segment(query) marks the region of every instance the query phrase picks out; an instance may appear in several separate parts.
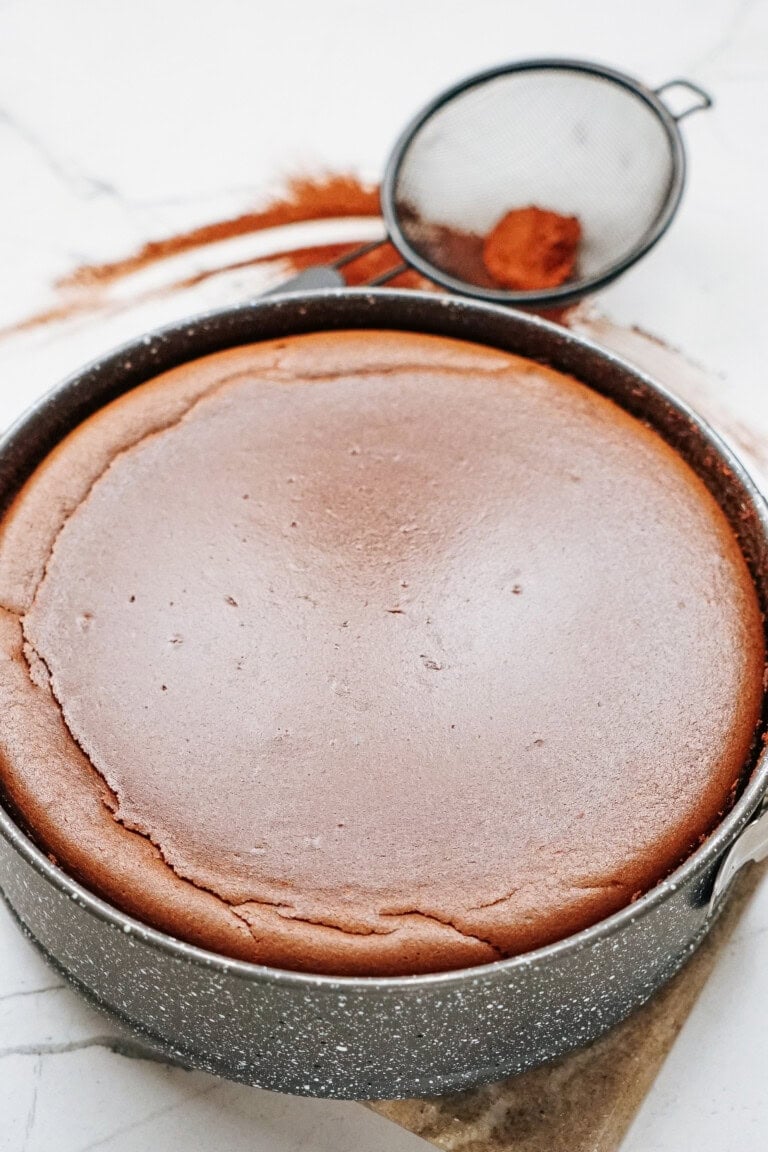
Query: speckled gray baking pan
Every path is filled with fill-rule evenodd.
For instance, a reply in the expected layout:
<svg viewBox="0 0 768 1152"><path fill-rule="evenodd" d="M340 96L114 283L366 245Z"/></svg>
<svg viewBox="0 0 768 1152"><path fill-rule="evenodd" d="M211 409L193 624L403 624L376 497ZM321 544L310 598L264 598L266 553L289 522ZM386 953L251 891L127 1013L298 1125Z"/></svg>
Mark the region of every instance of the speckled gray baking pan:
<svg viewBox="0 0 768 1152"><path fill-rule="evenodd" d="M53 961L96 1001L125 1020L170 1058L237 1080L287 1092L354 1098L429 1096L508 1076L589 1041L626 1016L680 967L712 923L711 890L726 853L734 867L741 860L736 842L759 807L768 782L768 762L760 757L736 805L714 834L668 879L626 909L572 938L523 956L450 974L382 979L314 977L229 960L185 944L141 925L87 892L47 859L0 807L0 885L19 919ZM315 330L378 327L456 336L516 352L571 373L657 428L707 482L738 534L765 610L768 603L768 520L762 499L732 454L692 412L633 368L565 330L505 309L435 295L381 291L332 291L274 297L185 322L139 340L75 375L31 411L0 443L0 504L7 503L27 475L64 434L97 408L138 384L186 360L243 343Z"/></svg>

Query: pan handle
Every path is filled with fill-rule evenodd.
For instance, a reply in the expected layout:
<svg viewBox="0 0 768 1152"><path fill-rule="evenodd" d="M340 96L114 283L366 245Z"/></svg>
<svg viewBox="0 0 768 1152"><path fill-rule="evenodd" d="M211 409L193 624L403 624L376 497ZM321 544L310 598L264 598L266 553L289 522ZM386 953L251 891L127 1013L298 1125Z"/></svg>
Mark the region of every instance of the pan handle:
<svg viewBox="0 0 768 1152"><path fill-rule="evenodd" d="M708 914L712 914L739 871L750 861L758 862L768 858L768 810L763 810L755 819L751 821L723 857L711 894Z"/></svg>

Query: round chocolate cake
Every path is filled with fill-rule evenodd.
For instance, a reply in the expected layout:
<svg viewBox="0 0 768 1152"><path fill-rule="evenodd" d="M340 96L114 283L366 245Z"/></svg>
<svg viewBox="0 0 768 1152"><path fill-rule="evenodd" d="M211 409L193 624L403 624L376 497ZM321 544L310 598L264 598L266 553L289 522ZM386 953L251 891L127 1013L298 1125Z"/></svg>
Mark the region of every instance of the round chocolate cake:
<svg viewBox="0 0 768 1152"><path fill-rule="evenodd" d="M74 430L33 474L0 524L0 777L5 795L30 835L67 871L126 912L179 938L234 957L317 973L380 975L446 970L496 960L565 937L631 902L684 859L726 811L748 763L761 703L764 660L762 621L750 574L726 518L701 481L657 434L579 382L509 354L435 337L367 331L313 335L242 347L187 364L127 394Z"/></svg>

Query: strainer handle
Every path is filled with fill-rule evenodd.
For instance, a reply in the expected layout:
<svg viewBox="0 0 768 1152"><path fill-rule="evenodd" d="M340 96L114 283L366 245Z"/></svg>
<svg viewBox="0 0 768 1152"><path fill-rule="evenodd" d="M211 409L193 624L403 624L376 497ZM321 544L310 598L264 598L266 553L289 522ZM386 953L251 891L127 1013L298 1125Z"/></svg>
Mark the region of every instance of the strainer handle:
<svg viewBox="0 0 768 1152"><path fill-rule="evenodd" d="M713 97L696 83L680 78L676 78L666 82L654 90L654 94L661 99L662 94L672 89L681 89L694 97L693 101L688 107L684 107L682 111L676 112L669 108L668 109L674 120L678 122L684 118L695 112L705 110L713 105Z"/></svg>

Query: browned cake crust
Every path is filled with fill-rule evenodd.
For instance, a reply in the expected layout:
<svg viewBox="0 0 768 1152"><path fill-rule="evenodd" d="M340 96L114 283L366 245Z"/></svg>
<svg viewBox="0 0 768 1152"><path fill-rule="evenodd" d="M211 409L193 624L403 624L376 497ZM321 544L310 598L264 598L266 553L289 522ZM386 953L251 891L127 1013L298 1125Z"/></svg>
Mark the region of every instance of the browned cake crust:
<svg viewBox="0 0 768 1152"><path fill-rule="evenodd" d="M397 974L460 968L544 945L607 916L650 887L691 851L728 805L750 749L760 708L764 659L761 619L753 586L730 527L701 482L659 437L611 403L562 375L501 352L432 337L368 332L306 336L238 349L183 366L134 391L82 424L37 470L5 517L0 534L0 774L6 793L32 835L63 867L120 908L178 937L229 955L294 969L343 974Z"/></svg>

